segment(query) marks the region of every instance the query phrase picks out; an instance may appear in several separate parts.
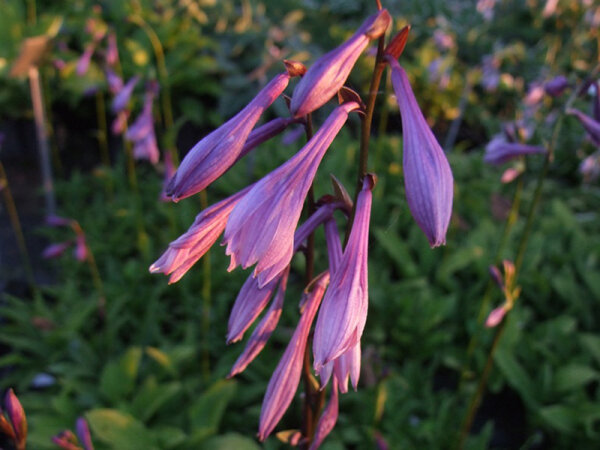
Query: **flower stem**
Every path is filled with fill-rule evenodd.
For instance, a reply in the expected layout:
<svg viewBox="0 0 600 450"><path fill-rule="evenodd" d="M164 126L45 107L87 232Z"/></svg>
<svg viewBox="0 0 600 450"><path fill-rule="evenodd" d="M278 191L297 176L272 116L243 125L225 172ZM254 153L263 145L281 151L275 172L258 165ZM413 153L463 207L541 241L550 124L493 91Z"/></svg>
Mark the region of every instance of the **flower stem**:
<svg viewBox="0 0 600 450"><path fill-rule="evenodd" d="M99 89L96 93L96 112L98 128L97 137L100 150L100 154L101 160L107 171L110 169L110 160L107 136L108 136L108 130L106 118L106 111L104 95ZM113 194L113 190L112 177L107 173L108 180L106 186L106 191L110 199L112 200Z"/></svg>

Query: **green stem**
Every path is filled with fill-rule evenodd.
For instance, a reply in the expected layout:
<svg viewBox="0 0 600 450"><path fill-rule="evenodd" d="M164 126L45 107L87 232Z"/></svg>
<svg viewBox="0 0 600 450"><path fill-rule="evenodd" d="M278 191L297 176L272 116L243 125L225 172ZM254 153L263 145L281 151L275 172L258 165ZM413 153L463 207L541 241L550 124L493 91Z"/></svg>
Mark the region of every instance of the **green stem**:
<svg viewBox="0 0 600 450"><path fill-rule="evenodd" d="M106 111L104 95L99 89L96 93L96 112L98 128L97 135L98 143L100 150L100 154L101 160L107 171L106 175L107 177L106 192L111 200L113 196L113 191L112 178L108 172L111 164L110 160L108 144L108 130L106 116Z"/></svg>
<svg viewBox="0 0 600 450"><path fill-rule="evenodd" d="M27 19L28 25L32 26L36 24L36 0L27 0Z"/></svg>

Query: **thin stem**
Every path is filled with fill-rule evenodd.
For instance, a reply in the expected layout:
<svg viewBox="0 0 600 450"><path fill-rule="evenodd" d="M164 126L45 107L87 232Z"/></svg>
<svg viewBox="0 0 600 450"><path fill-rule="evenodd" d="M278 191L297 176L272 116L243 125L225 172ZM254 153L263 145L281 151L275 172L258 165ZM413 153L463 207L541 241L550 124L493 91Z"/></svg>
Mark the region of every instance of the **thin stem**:
<svg viewBox="0 0 600 450"><path fill-rule="evenodd" d="M39 293L35 279L33 269L27 248L22 227L15 204L4 167L0 160L0 189L3 194L7 210L12 227L16 237L17 245L21 254L26 275L31 288L36 297Z"/></svg>
<svg viewBox="0 0 600 450"><path fill-rule="evenodd" d="M35 25L36 23L36 0L27 0L27 19L28 25Z"/></svg>
<svg viewBox="0 0 600 450"><path fill-rule="evenodd" d="M108 171L111 164L110 160L107 135L108 137L108 130L106 116L106 109L103 91L98 90L95 95L96 99L96 112L98 128L97 135L98 143L100 150L100 155L102 163ZM112 199L113 193L112 177L107 174L108 178L106 188L108 196Z"/></svg>
<svg viewBox="0 0 600 450"><path fill-rule="evenodd" d="M172 129L174 125L172 104L171 100L168 71L166 65L164 49L159 37L149 24L139 15L136 15L131 18L132 22L141 27L148 37L152 45L155 56L156 62L161 84L161 95L164 123L165 128L168 130ZM173 145L169 145L169 151L171 154L173 164L178 165L179 160L177 150Z"/></svg>

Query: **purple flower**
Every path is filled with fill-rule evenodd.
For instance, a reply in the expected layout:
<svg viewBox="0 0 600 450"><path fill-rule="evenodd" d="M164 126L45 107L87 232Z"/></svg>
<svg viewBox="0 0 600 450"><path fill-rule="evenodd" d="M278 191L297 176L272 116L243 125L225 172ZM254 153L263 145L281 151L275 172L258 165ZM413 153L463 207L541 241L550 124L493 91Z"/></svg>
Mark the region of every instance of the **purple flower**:
<svg viewBox="0 0 600 450"><path fill-rule="evenodd" d="M169 182L174 175L176 170L172 160L171 152L166 151L164 155L164 167L163 188L161 191L160 197L160 201L166 202L171 199L166 195L166 188Z"/></svg>
<svg viewBox="0 0 600 450"><path fill-rule="evenodd" d="M261 410L258 438L262 440L266 439L273 430L287 409L295 394L301 376L302 366L308 336L311 326L329 280L329 275L325 272L312 286L312 291L306 294L306 299L302 302L303 308L301 317L294 333L283 355L270 380L266 391Z"/></svg>
<svg viewBox="0 0 600 450"><path fill-rule="evenodd" d="M128 110L123 110L118 113L116 118L112 121L111 130L114 135L118 135L124 132L126 128L128 119L129 119L130 111Z"/></svg>
<svg viewBox="0 0 600 450"><path fill-rule="evenodd" d="M496 327L502 320L506 314L507 310L504 306L500 306L491 311L485 323L485 327L491 328Z"/></svg>
<svg viewBox="0 0 600 450"><path fill-rule="evenodd" d="M358 196L354 221L348 242L339 265L333 273L330 286L324 298L315 327L313 344L314 362L315 370L319 371L322 366L334 360L359 343L366 320L368 301L368 271L367 267L369 222L372 198L371 192L376 179L368 174L363 182L363 187Z"/></svg>
<svg viewBox="0 0 600 450"><path fill-rule="evenodd" d="M318 422L314 437L309 450L317 450L325 438L335 426L338 416L339 400L337 381L334 379L331 392L331 397Z"/></svg>
<svg viewBox="0 0 600 450"><path fill-rule="evenodd" d="M571 108L567 110L567 113L575 116L589 135L595 145L600 146L600 121L596 120L589 116L576 109Z"/></svg>
<svg viewBox="0 0 600 450"><path fill-rule="evenodd" d="M83 446L84 450L94 450L87 421L83 417L79 417L76 422L76 432L79 439Z"/></svg>
<svg viewBox="0 0 600 450"><path fill-rule="evenodd" d="M151 88L146 92L143 110L136 120L126 132L126 139L134 143L133 153L134 159L143 159L148 160L153 164L157 164L160 156L155 136L153 114L153 103L155 94L153 89Z"/></svg>
<svg viewBox="0 0 600 450"><path fill-rule="evenodd" d="M224 230L228 218L233 208L248 191L249 187L237 193L204 210L196 217L194 222L186 232L176 240L170 243L168 248L159 259L152 264L149 269L152 274L161 272L166 275L170 275L169 284L177 282L209 249L213 245Z"/></svg>
<svg viewBox="0 0 600 450"><path fill-rule="evenodd" d="M453 176L447 159L443 151L429 127L419 107L409 83L406 73L395 59L388 58L392 72L391 76L393 86L398 102L402 120L403 138L403 164L405 187L409 208L415 220L427 237L431 246L435 247L444 244L447 230L451 218L453 195Z"/></svg>
<svg viewBox="0 0 600 450"><path fill-rule="evenodd" d="M484 160L488 164L500 165L512 159L522 155L537 154L543 154L547 152L546 148L539 146L535 146L518 143L512 143L506 142L502 136L497 136L486 146Z"/></svg>
<svg viewBox="0 0 600 450"><path fill-rule="evenodd" d="M42 254L43 259L48 259L55 258L60 256L72 245L72 241L66 241L59 243L53 244L45 248Z"/></svg>
<svg viewBox="0 0 600 450"><path fill-rule="evenodd" d="M88 256L89 251L86 242L84 233L77 233L76 244L74 251L74 255L76 259L80 262L82 262L86 260Z"/></svg>
<svg viewBox="0 0 600 450"><path fill-rule="evenodd" d="M96 44L93 42L87 45L83 53L79 59L76 68L76 74L79 76L83 76L88 71L92 56L95 50Z"/></svg>
<svg viewBox="0 0 600 450"><path fill-rule="evenodd" d="M299 117L304 116L322 106L338 92L345 82L358 58L368 45L370 40L378 38L386 31L392 20L387 10L383 9L367 19L351 38L342 45L317 59L299 82L294 90L290 107L293 117Z"/></svg>
<svg viewBox="0 0 600 450"><path fill-rule="evenodd" d="M87 421L83 417L79 417L76 422L76 430L77 436L70 430L64 430L52 438L52 442L65 450L83 450L94 450Z"/></svg>
<svg viewBox="0 0 600 450"><path fill-rule="evenodd" d="M294 230L299 219L305 197L311 185L319 164L329 146L345 122L349 113L360 106L355 102L347 102L335 109L312 139L293 157L281 166L257 182L247 195L236 205L229 218L225 231L223 244L227 245L226 254L231 256L230 271L241 264L244 269L258 262L254 273L259 279L259 286L264 286L289 264L293 253Z"/></svg>
<svg viewBox="0 0 600 450"><path fill-rule="evenodd" d="M270 106L286 87L291 76L287 73L282 73L272 79L245 108L224 124L197 143L186 155L167 189L167 194L171 196L174 202L190 196L201 191L231 167L237 159L252 129L266 108Z"/></svg>
<svg viewBox="0 0 600 450"><path fill-rule="evenodd" d="M553 97L557 97L561 95L569 86L568 80L564 75L560 75L545 83L544 87L545 93Z"/></svg>
<svg viewBox="0 0 600 450"><path fill-rule="evenodd" d="M78 440L71 430L65 430L56 435L51 438L52 442L64 450L81 450L81 448L78 444Z"/></svg>
<svg viewBox="0 0 600 450"><path fill-rule="evenodd" d="M106 69L106 77L108 85L110 92L114 95L120 92L124 87L122 78L118 76L115 72L110 69Z"/></svg>
<svg viewBox="0 0 600 450"><path fill-rule="evenodd" d="M134 89L139 80L139 76L135 76L130 79L116 95L113 99L111 107L112 108L112 112L116 114L126 109Z"/></svg>
<svg viewBox="0 0 600 450"><path fill-rule="evenodd" d="M46 217L46 224L53 227L68 226L72 225L72 219L65 218L58 216L54 215L50 215Z"/></svg>
<svg viewBox="0 0 600 450"><path fill-rule="evenodd" d="M584 182L588 183L596 181L600 176L600 152L596 152L593 154L588 156L582 161L580 165L579 170L583 177Z"/></svg>
<svg viewBox="0 0 600 450"><path fill-rule="evenodd" d="M114 66L117 64L119 57L118 52L118 48L116 39L116 35L113 31L108 34L108 46L106 52L105 59L106 57L106 63L110 66Z"/></svg>
<svg viewBox="0 0 600 450"><path fill-rule="evenodd" d="M525 105L529 106L533 106L540 102L543 98L545 92L544 87L541 83L535 82L530 84L528 91L524 100Z"/></svg>
<svg viewBox="0 0 600 450"><path fill-rule="evenodd" d="M23 407L11 387L6 393L4 399L4 405L12 426L13 433L9 434L14 437L15 447L19 450L24 450L26 447L26 443L28 430L28 426L25 413Z"/></svg>

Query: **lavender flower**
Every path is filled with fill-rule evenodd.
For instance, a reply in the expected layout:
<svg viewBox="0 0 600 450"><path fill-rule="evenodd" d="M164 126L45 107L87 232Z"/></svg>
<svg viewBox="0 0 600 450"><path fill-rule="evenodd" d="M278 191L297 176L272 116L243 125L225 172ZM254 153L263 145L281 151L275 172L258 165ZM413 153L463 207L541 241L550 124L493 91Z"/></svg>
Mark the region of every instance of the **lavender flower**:
<svg viewBox="0 0 600 450"><path fill-rule="evenodd" d="M134 89L139 80L139 76L135 76L130 79L116 95L113 99L111 107L112 112L116 114L126 109Z"/></svg>
<svg viewBox="0 0 600 450"><path fill-rule="evenodd" d="M314 364L315 370L319 371L321 367L340 356L353 347L359 342L366 320L368 301L368 271L367 267L369 222L372 198L371 191L375 182L375 177L368 175L363 182L363 187L358 196L354 221L348 242L339 265L332 276L331 285L326 294L315 327L313 344Z"/></svg>
<svg viewBox="0 0 600 450"><path fill-rule="evenodd" d="M429 127L419 107L409 83L406 73L394 58L388 58L392 72L392 83L398 101L402 122L404 146L403 157L403 164L406 194L409 208L415 220L427 237L431 246L434 247L445 244L445 237L451 216L453 195L453 177L449 164L443 151Z"/></svg>
<svg viewBox="0 0 600 450"><path fill-rule="evenodd" d="M52 442L59 446L64 450L95 450L91 438L89 428L87 422L84 417L79 417L76 422L76 430L77 436L70 430L64 430L52 438Z"/></svg>
<svg viewBox="0 0 600 450"><path fill-rule="evenodd" d="M0 429L8 435L13 442L16 449L19 450L24 450L26 447L26 443L28 430L28 426L24 410L20 402L14 392L12 388L6 392L4 399L4 407L8 416L10 423L6 420L0 409Z"/></svg>
<svg viewBox="0 0 600 450"><path fill-rule="evenodd" d="M282 73L272 79L245 108L224 124L197 143L186 155L167 189L167 194L171 196L174 202L190 196L201 191L226 171L237 159L252 129L265 109L269 107L287 86L290 77L289 73Z"/></svg>
<svg viewBox="0 0 600 450"><path fill-rule="evenodd" d="M591 117L576 109L571 108L566 112L576 117L589 135L591 139L595 144L595 145L600 146L600 120L595 120Z"/></svg>
<svg viewBox="0 0 600 450"><path fill-rule="evenodd" d="M91 63L91 59L95 50L96 44L93 42L87 45L84 51L78 61L76 68L76 74L79 76L83 76L88 71L90 63Z"/></svg>
<svg viewBox="0 0 600 450"><path fill-rule="evenodd" d="M506 142L502 136L497 136L486 146L484 160L488 164L500 165L512 159L522 155L537 154L543 154L547 152L546 148L539 146L535 146L518 143L512 143Z"/></svg>
<svg viewBox="0 0 600 450"><path fill-rule="evenodd" d="M302 302L304 306L301 317L294 333L282 357L269 382L262 405L258 435L260 440L265 440L275 427L287 409L295 394L301 375L303 358L309 331L329 280L329 274L325 272L313 285L312 291L306 294L306 299Z"/></svg>
<svg viewBox="0 0 600 450"><path fill-rule="evenodd" d="M564 75L560 75L545 83L544 88L545 92L552 97L557 97L561 95L569 86L568 80Z"/></svg>
<svg viewBox="0 0 600 450"><path fill-rule="evenodd" d="M76 422L76 431L77 435L83 446L84 450L94 450L87 421L83 417L79 417Z"/></svg>
<svg viewBox="0 0 600 450"><path fill-rule="evenodd" d="M116 35L113 31L108 34L108 45L105 57L106 63L110 66L114 66L117 64L119 57L118 52L118 48L117 44Z"/></svg>
<svg viewBox="0 0 600 450"><path fill-rule="evenodd" d="M507 312L507 309L503 306L498 307L491 311L485 323L485 327L491 328L496 327L503 319Z"/></svg>
<svg viewBox="0 0 600 450"><path fill-rule="evenodd" d="M134 144L133 153L134 159L143 159L148 160L153 164L157 164L160 156L156 140L153 116L153 104L156 87L152 86L146 91L144 104L142 112L136 120L126 132L126 138Z"/></svg>
<svg viewBox="0 0 600 450"><path fill-rule="evenodd" d="M349 113L360 106L355 102L348 102L336 108L309 142L293 157L284 164L257 182L247 195L238 203L232 212L226 227L223 242L227 245L226 254L231 256L230 272L240 263L244 269L258 262L254 273L259 279L259 286L264 286L288 265L293 253L293 233L300 216L304 200L314 177L319 164L329 146L345 122Z"/></svg>
<svg viewBox="0 0 600 450"><path fill-rule="evenodd" d="M122 78L118 76L115 72L110 69L106 69L106 77L108 85L110 92L114 95L118 94L124 87Z"/></svg>
<svg viewBox="0 0 600 450"><path fill-rule="evenodd" d="M367 19L350 39L334 50L320 57L309 69L294 89L290 109L294 117L301 117L321 107L339 91L348 77L358 58L368 45L370 40L378 38L386 31L392 20L387 10L383 9Z"/></svg>
<svg viewBox="0 0 600 450"><path fill-rule="evenodd" d="M228 217L235 206L251 187L249 187L237 193L204 210L197 216L187 232L174 241L170 243L168 248L159 259L152 264L149 269L152 274L161 272L166 275L170 275L169 284L177 282L209 249L213 245L224 230Z"/></svg>

